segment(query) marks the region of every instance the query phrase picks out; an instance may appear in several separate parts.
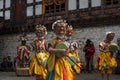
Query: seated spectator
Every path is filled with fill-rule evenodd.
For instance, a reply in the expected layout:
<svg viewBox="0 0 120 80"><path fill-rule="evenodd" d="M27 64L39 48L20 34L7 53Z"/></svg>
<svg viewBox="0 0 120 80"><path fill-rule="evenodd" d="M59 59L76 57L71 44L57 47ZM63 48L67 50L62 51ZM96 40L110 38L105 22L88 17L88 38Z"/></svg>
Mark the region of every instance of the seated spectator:
<svg viewBox="0 0 120 80"><path fill-rule="evenodd" d="M7 56L8 64L7 62L8 71L12 71L13 69L13 62L11 60L11 56Z"/></svg>
<svg viewBox="0 0 120 80"><path fill-rule="evenodd" d="M8 63L7 58L3 58L3 62L1 64L1 69L2 71L6 71L7 69L7 67Z"/></svg>

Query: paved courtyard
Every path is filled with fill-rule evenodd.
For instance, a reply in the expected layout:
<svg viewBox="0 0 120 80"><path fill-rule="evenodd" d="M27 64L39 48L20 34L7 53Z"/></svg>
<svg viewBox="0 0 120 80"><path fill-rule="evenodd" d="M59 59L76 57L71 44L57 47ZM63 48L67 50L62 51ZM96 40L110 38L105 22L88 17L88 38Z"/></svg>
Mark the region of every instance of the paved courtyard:
<svg viewBox="0 0 120 80"><path fill-rule="evenodd" d="M23 76L19 77L21 76L16 76L15 72L0 72L0 80L35 80L35 76L28 76L30 77L26 76L26 77ZM78 75L77 75L75 80L101 80L101 75L97 72L93 72L95 73L82 73ZM111 78L110 80L120 80L120 73L119 75L117 74L113 74L112 73Z"/></svg>

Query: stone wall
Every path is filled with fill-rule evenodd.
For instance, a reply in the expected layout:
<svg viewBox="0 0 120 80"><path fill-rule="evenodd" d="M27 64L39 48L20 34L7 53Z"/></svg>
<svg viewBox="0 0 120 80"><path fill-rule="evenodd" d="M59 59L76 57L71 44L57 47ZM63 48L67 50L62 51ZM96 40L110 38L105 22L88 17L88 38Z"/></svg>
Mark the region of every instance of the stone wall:
<svg viewBox="0 0 120 80"><path fill-rule="evenodd" d="M73 39L78 41L79 47L79 56L82 62L84 63L85 59L84 61L84 52L83 54L82 49L85 44L86 39L88 39L88 38L92 40L94 43L96 50L94 58L94 62L95 62L97 57L99 53L98 46L100 41L104 39L107 31L112 31L116 33L115 40L114 38L113 42L116 42L116 38L120 37L120 25L116 25L112 26L107 26L91 27L87 27L76 29L75 30L75 34L73 38ZM20 45L19 36L21 34L9 34L7 35L0 35L0 62L2 61L3 57L7 56L8 55L12 57L12 61L14 58L15 56L16 58L17 52L17 46ZM31 45L30 44L32 40L33 41L35 38L36 40L36 35L33 33L28 33L27 36L27 44ZM47 34L46 38L49 42L50 40L51 39L56 36L53 34L55 33L49 32L48 32L48 36ZM31 52L31 56L33 53L34 52Z"/></svg>

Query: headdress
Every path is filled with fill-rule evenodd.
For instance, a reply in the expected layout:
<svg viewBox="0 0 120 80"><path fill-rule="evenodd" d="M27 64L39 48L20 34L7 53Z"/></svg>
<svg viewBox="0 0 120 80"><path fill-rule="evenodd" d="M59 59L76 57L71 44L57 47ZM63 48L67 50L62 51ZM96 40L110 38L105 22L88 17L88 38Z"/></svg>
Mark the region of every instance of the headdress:
<svg viewBox="0 0 120 80"><path fill-rule="evenodd" d="M114 32L108 31L110 32L106 32L106 39L109 39L114 38L115 34Z"/></svg>
<svg viewBox="0 0 120 80"><path fill-rule="evenodd" d="M35 31L41 32L39 31L44 31L46 36L47 32L47 30L45 26L40 24L41 25L36 25L35 29L37 30Z"/></svg>
<svg viewBox="0 0 120 80"><path fill-rule="evenodd" d="M73 30L73 26L71 25L69 25L68 28L69 30Z"/></svg>
<svg viewBox="0 0 120 80"><path fill-rule="evenodd" d="M71 36L75 33L74 32L72 25L68 25L67 30L66 36L70 37Z"/></svg>
<svg viewBox="0 0 120 80"><path fill-rule="evenodd" d="M52 27L53 31L55 27L56 27L57 23L63 23L65 24L63 25L67 25L66 20L59 20L55 21L52 25ZM59 24L57 25L61 25Z"/></svg>
<svg viewBox="0 0 120 80"><path fill-rule="evenodd" d="M26 36L28 36L24 33L20 35L20 40L22 41L26 41Z"/></svg>

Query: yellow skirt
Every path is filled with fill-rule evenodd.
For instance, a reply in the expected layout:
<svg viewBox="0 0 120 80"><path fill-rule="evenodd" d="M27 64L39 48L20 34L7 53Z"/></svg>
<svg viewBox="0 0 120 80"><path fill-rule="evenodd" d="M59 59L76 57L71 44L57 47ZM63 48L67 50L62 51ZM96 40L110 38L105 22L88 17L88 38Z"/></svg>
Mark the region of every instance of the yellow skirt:
<svg viewBox="0 0 120 80"><path fill-rule="evenodd" d="M75 73L79 74L81 70L80 71L81 63L76 61L78 60L78 58L76 53L72 52L74 53L68 53L68 56L72 59L74 59L72 60L76 63L73 63L70 59L69 62L72 68L75 72Z"/></svg>
<svg viewBox="0 0 120 80"><path fill-rule="evenodd" d="M98 67L101 72L102 73L106 73L111 74L112 72L112 68L117 66L117 62L116 62L115 58L110 56L110 52L105 52L107 53L101 52L99 55L100 61L99 59ZM105 69L105 63L106 65L108 68L109 69Z"/></svg>
<svg viewBox="0 0 120 80"><path fill-rule="evenodd" d="M36 59L35 55L33 55L31 59L30 64L29 74L32 75L32 74L39 75L43 76L44 79L46 79L47 73L47 68L46 70L45 66L43 66L39 65ZM46 53L37 53L37 56L40 61L40 62L44 64L44 61L48 58L48 54Z"/></svg>
<svg viewBox="0 0 120 80"><path fill-rule="evenodd" d="M74 80L74 74L72 69L71 68L71 67L68 62L65 58L66 57L62 57L55 59L54 58L56 58L54 54L53 55L49 57L50 58L50 60L50 62L49 62L49 59L48 62L49 66L47 67L49 68L51 69L48 69L49 70L49 74L48 75L47 80ZM52 62L52 59L54 59L52 64L51 65L54 65L54 68L51 68L50 67L50 64L49 63L51 62ZM52 57L51 59L50 57ZM51 74L51 72L52 72L52 73ZM51 77L51 75L52 75L52 76Z"/></svg>

